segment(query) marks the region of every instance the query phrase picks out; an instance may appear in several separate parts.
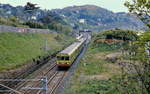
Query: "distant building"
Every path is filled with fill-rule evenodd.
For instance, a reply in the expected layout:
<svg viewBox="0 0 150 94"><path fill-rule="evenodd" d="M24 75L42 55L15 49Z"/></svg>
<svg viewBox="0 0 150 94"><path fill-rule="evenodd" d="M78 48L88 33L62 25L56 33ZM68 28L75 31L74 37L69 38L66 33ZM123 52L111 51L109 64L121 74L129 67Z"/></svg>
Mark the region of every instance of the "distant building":
<svg viewBox="0 0 150 94"><path fill-rule="evenodd" d="M83 29L85 30L79 30L79 32L92 32L92 31L88 29Z"/></svg>
<svg viewBox="0 0 150 94"><path fill-rule="evenodd" d="M85 19L81 19L80 18L79 23L85 23Z"/></svg>
<svg viewBox="0 0 150 94"><path fill-rule="evenodd" d="M32 20L36 20L36 16L32 16L31 18Z"/></svg>

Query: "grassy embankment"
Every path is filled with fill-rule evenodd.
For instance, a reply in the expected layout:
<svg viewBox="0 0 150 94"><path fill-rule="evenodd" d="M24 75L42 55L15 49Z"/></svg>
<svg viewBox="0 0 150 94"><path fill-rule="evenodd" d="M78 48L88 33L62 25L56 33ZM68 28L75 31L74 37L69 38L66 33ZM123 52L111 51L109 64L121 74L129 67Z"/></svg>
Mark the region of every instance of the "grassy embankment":
<svg viewBox="0 0 150 94"><path fill-rule="evenodd" d="M100 32L93 36L93 39L84 58L82 59L72 79L71 83L71 87L66 89L66 93L64 94L149 94L149 68L148 63L149 59L147 57L147 53L145 53L145 45L148 44L149 37L149 32L145 32L140 36L137 35L137 32L126 30L107 30L109 31ZM118 52L118 51L122 53L115 53L113 52ZM136 41L138 40L143 40L141 41Z"/></svg>
<svg viewBox="0 0 150 94"><path fill-rule="evenodd" d="M109 54L114 52L118 52L119 46L116 46L116 44L112 45L106 43L102 43L97 45L95 45L93 41L90 45L86 54L81 61L71 81L71 87L66 89L65 94L120 94L118 90L116 89L118 81L117 83L118 76L119 78L121 74L120 72L121 70L119 66L115 63L110 62L105 59L106 58L105 56Z"/></svg>
<svg viewBox="0 0 150 94"><path fill-rule="evenodd" d="M17 33L0 33L0 72L5 71L7 70L16 68L27 63L33 59L34 57L35 59L39 56L43 56L46 55L51 54L61 49L66 45L71 44L69 43L73 42L73 38L66 36L62 34L63 35L53 34L31 34L23 33L25 34ZM46 42L47 39L47 50L45 50Z"/></svg>

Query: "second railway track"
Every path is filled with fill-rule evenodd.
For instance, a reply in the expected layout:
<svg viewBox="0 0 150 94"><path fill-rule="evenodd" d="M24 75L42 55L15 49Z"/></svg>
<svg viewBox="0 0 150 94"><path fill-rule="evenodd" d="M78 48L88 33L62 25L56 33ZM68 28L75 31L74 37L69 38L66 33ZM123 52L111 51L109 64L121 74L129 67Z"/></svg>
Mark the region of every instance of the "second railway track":
<svg viewBox="0 0 150 94"><path fill-rule="evenodd" d="M35 73L33 73L32 78L35 79L41 79L42 77L46 77L47 79L47 85L48 89L47 87L48 91L47 89L48 94L55 94L55 92L60 85L67 73L67 71L62 71L58 70L56 65L55 60L52 62L51 63L53 64L48 63L50 64L47 64L39 69L40 70L35 71ZM43 90L25 89L22 89L27 87L32 88L40 88L41 84L41 82L39 81L35 81L31 82L25 81L27 82L21 83L17 86L16 90L20 91L23 94L43 94Z"/></svg>

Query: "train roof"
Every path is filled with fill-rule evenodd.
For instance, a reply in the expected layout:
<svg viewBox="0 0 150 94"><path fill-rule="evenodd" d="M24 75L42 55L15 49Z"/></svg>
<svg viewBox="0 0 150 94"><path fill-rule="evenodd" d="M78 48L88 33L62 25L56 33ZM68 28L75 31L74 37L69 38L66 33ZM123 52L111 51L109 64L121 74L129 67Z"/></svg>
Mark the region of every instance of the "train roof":
<svg viewBox="0 0 150 94"><path fill-rule="evenodd" d="M86 40L83 38L79 40L80 41L75 42L65 49L60 52L59 54L66 54L71 55L74 51L80 47L80 45Z"/></svg>

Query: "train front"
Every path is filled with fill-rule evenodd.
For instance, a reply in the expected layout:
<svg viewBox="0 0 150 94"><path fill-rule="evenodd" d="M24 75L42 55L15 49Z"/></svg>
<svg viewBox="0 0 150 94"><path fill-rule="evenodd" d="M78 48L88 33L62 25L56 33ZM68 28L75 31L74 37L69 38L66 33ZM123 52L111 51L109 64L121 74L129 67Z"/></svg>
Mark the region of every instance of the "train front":
<svg viewBox="0 0 150 94"><path fill-rule="evenodd" d="M57 58L56 62L58 67L70 67L71 65L71 63L69 55L60 53L58 55L57 53Z"/></svg>

